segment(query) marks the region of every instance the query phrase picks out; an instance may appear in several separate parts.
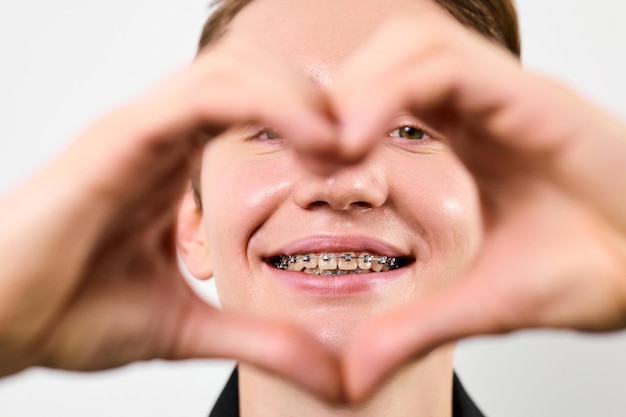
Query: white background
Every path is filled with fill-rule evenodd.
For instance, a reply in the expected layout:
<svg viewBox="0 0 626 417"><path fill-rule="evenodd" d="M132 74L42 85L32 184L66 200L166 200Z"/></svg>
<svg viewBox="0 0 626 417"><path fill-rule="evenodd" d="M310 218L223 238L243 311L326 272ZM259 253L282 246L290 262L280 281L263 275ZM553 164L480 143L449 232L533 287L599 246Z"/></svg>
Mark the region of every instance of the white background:
<svg viewBox="0 0 626 417"><path fill-rule="evenodd" d="M208 13L207 0L30 0L0 0L0 195L7 192L48 159L54 156L81 127L103 112L137 95L164 75L185 64L194 54L196 41ZM626 414L626 334L587 336L561 332L526 332L499 338L480 338L461 344L457 356L457 370L471 393L488 416L592 416L615 417ZM34 369L0 381L0 416L206 416L232 366L227 361L195 361L172 364L155 362L132 365L119 370L88 374L76 374ZM525 65L565 80L603 106L626 119L626 24L626 3L615 0L518 0L523 34Z"/></svg>

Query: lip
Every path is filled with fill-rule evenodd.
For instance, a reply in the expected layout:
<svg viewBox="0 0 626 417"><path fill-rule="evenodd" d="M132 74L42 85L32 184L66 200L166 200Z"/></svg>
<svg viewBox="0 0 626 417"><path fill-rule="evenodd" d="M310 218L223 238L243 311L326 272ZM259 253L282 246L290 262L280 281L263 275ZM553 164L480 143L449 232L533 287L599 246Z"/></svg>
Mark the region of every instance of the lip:
<svg viewBox="0 0 626 417"><path fill-rule="evenodd" d="M274 268L265 261L265 266L269 271L280 283L297 292L311 295L336 297L376 291L399 279L410 266L383 272L371 272L363 274L350 274L338 276L324 276L309 274L299 271L291 271ZM388 243L365 236L345 235L316 235L292 242L268 255L266 259L281 255L295 254L318 253L365 252L392 257L413 257L408 251L404 251Z"/></svg>
<svg viewBox="0 0 626 417"><path fill-rule="evenodd" d="M409 257L412 255L408 251L404 251L388 243L365 236L355 235L324 235L326 234L307 237L290 243L276 251L267 255L267 258L283 255L317 253L363 252L367 252L379 255L384 255L390 257Z"/></svg>

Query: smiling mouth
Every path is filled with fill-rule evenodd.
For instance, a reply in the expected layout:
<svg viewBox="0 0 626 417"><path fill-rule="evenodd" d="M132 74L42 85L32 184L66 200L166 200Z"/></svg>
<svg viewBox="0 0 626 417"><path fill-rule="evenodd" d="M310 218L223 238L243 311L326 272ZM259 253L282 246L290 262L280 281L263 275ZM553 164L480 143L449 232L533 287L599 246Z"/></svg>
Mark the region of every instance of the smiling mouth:
<svg viewBox="0 0 626 417"><path fill-rule="evenodd" d="M286 255L281 255L273 257L268 260L269 264L277 269L290 271L301 272L312 275L327 276L338 276L354 274L363 274L379 272L385 272L401 268L406 266L414 261L407 257L391 257L364 252L357 255L355 252L346 252L344 253L317 253Z"/></svg>

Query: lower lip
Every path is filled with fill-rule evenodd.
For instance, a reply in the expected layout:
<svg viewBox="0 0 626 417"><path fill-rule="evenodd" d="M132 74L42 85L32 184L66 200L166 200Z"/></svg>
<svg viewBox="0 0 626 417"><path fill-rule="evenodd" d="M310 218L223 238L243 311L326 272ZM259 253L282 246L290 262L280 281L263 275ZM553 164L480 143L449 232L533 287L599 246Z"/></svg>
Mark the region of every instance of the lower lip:
<svg viewBox="0 0 626 417"><path fill-rule="evenodd" d="M333 296L340 296L371 292L375 291L398 279L403 273L406 267L384 272L374 272L358 274L349 274L337 276L325 276L285 270L274 268L266 264L266 267L276 276L278 280L294 290L312 295Z"/></svg>

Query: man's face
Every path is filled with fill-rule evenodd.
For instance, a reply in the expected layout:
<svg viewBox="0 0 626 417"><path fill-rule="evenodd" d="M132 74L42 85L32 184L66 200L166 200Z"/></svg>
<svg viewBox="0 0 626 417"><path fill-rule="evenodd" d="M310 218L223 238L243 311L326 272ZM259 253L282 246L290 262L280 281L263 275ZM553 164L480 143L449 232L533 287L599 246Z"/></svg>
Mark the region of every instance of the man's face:
<svg viewBox="0 0 626 417"><path fill-rule="evenodd" d="M481 234L479 207L475 184L443 139L422 134L423 123L406 112L389 122L388 132L364 159L357 163L336 165L334 171L322 174L310 169L290 145L289 138L276 138L263 132L263 127L232 129L209 143L203 153L201 177L202 210L185 216L195 216L205 249L204 255L185 254L192 273L198 276L214 274L221 302L225 309L278 318L301 324L332 346L342 347L358 326L384 311L408 302L414 302L448 284L475 254ZM292 58L321 88L330 89L343 61L371 35L391 13L419 13L420 0L331 1L255 0L235 18L229 29L232 34L252 35L262 44L267 44Z"/></svg>

